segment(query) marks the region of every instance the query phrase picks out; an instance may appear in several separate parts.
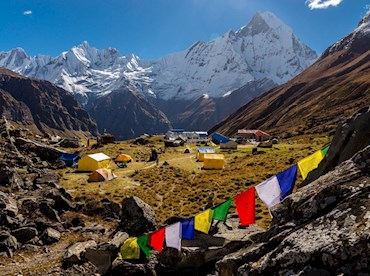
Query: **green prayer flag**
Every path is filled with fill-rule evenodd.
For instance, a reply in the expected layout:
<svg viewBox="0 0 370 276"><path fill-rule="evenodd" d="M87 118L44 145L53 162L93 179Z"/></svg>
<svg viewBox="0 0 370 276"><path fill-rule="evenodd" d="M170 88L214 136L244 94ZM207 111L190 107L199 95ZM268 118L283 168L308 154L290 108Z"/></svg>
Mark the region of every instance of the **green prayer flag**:
<svg viewBox="0 0 370 276"><path fill-rule="evenodd" d="M150 258L151 250L149 246L147 245L148 241L148 235L146 234L143 235L137 238L137 242L139 246L146 256L148 260Z"/></svg>
<svg viewBox="0 0 370 276"><path fill-rule="evenodd" d="M328 145L323 148L321 149L323 150L321 150L324 156L326 156L327 153L330 147L330 144Z"/></svg>
<svg viewBox="0 0 370 276"><path fill-rule="evenodd" d="M226 201L213 209L213 219L223 221L225 222L226 220L227 215L230 207L233 201L233 199L231 198Z"/></svg>

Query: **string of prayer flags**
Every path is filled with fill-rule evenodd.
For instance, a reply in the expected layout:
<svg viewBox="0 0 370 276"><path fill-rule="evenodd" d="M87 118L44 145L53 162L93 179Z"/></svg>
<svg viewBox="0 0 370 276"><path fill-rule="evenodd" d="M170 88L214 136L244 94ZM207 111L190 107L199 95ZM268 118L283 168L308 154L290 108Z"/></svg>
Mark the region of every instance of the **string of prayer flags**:
<svg viewBox="0 0 370 276"><path fill-rule="evenodd" d="M181 221L182 231L182 239L190 240L194 240L194 217L192 217Z"/></svg>
<svg viewBox="0 0 370 276"><path fill-rule="evenodd" d="M311 155L305 158L298 162L298 166L303 180L306 179L307 176L309 172L317 168L319 164L322 160L324 158L324 154L322 150L318 150L320 151L317 151Z"/></svg>
<svg viewBox="0 0 370 276"><path fill-rule="evenodd" d="M120 252L122 259L139 259L140 257L140 249L139 247L137 238L128 238L121 247Z"/></svg>
<svg viewBox="0 0 370 276"><path fill-rule="evenodd" d="M146 256L148 260L150 258L151 250L148 246L148 235L146 234L143 235L137 238L137 242L139 246Z"/></svg>
<svg viewBox="0 0 370 276"><path fill-rule="evenodd" d="M246 226L250 224L254 224L255 222L255 189L253 186L252 188L242 193L235 196L235 200L237 212L239 217L240 223L242 226Z"/></svg>
<svg viewBox="0 0 370 276"><path fill-rule="evenodd" d="M209 209L195 216L195 230L208 234L211 224L212 224L213 210Z"/></svg>
<svg viewBox="0 0 370 276"><path fill-rule="evenodd" d="M233 201L233 199L230 199L228 200L214 208L213 209L213 219L225 222L227 217L228 212Z"/></svg>
<svg viewBox="0 0 370 276"><path fill-rule="evenodd" d="M181 251L181 229L182 231L181 223L179 222L177 223L176 223L166 227L165 230L165 234L166 246L169 247L179 249L177 250Z"/></svg>
<svg viewBox="0 0 370 276"><path fill-rule="evenodd" d="M278 180L281 191L281 200L282 200L286 197L292 193L295 183L298 169L296 164L291 167L281 172L276 175L277 180Z"/></svg>
<svg viewBox="0 0 370 276"><path fill-rule="evenodd" d="M160 253L162 252L165 238L165 233L166 229L164 228L161 229L156 231L150 234L150 240L149 244L152 248L156 250Z"/></svg>

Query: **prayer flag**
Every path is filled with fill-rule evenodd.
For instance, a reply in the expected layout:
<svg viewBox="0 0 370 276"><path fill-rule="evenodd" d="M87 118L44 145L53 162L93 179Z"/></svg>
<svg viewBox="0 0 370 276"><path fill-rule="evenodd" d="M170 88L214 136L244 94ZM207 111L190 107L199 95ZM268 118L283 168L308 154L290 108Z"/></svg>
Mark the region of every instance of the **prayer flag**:
<svg viewBox="0 0 370 276"><path fill-rule="evenodd" d="M266 204L269 209L273 206L280 202L280 199L282 195L280 187L278 180L276 176L274 176L264 181L255 187L257 192L257 193L262 201Z"/></svg>
<svg viewBox="0 0 370 276"><path fill-rule="evenodd" d="M150 249L147 244L148 244L148 235L146 234L143 235L137 238L137 242L139 246L146 256L148 260L150 257Z"/></svg>
<svg viewBox="0 0 370 276"><path fill-rule="evenodd" d="M139 259L140 257L140 249L136 238L132 237L134 238L128 238L121 247L120 252L121 255L123 259Z"/></svg>
<svg viewBox="0 0 370 276"><path fill-rule="evenodd" d="M182 229L182 238L188 240L194 240L194 217L192 217L181 221Z"/></svg>
<svg viewBox="0 0 370 276"><path fill-rule="evenodd" d="M325 157L330 147L330 144L321 149L322 152L324 156Z"/></svg>
<svg viewBox="0 0 370 276"><path fill-rule="evenodd" d="M253 186L252 188L242 193L235 196L236 207L238 215L240 220L240 225L244 226L255 223L255 189Z"/></svg>
<svg viewBox="0 0 370 276"><path fill-rule="evenodd" d="M321 162L324 157L324 155L322 151L320 150L298 162L298 166L303 180L307 178L308 173L318 167L319 163Z"/></svg>
<svg viewBox="0 0 370 276"><path fill-rule="evenodd" d="M225 222L226 220L229 209L233 201L233 199L230 199L226 201L213 209L213 219L223 221Z"/></svg>
<svg viewBox="0 0 370 276"><path fill-rule="evenodd" d="M161 253L163 249L163 247L165 236L165 228L161 228L163 229L157 230L157 231L150 234L150 240L149 245L156 250Z"/></svg>
<svg viewBox="0 0 370 276"><path fill-rule="evenodd" d="M281 191L281 200L285 199L284 198L292 193L296 179L297 173L297 165L293 165L293 166L284 171L277 174L276 177L279 183L279 184Z"/></svg>
<svg viewBox="0 0 370 276"><path fill-rule="evenodd" d="M168 247L175 248L181 251L181 223L179 222L177 223L176 223L166 227L165 233L166 245Z"/></svg>
<svg viewBox="0 0 370 276"><path fill-rule="evenodd" d="M212 224L213 210L209 209L195 216L195 229L204 233L208 234L211 224Z"/></svg>

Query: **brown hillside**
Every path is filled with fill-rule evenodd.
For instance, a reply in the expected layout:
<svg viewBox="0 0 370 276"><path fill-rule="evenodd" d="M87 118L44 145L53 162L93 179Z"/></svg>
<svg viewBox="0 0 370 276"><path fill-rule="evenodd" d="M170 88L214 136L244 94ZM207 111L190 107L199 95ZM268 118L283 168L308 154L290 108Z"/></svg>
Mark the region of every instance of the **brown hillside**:
<svg viewBox="0 0 370 276"><path fill-rule="evenodd" d="M24 126L43 133L66 135L95 135L98 133L96 123L84 109L82 109L71 93L46 81L35 80L22 76L4 68L0 68L0 118L5 118L10 122L18 126Z"/></svg>
<svg viewBox="0 0 370 276"><path fill-rule="evenodd" d="M317 62L289 82L269 91L261 96L256 98L210 130L211 132L218 131L232 136L238 129L249 128L257 128L267 130L275 134L282 134L288 132L319 132L332 130L339 121L351 115L359 108L370 105L370 32L362 32L357 29L355 31L325 51Z"/></svg>

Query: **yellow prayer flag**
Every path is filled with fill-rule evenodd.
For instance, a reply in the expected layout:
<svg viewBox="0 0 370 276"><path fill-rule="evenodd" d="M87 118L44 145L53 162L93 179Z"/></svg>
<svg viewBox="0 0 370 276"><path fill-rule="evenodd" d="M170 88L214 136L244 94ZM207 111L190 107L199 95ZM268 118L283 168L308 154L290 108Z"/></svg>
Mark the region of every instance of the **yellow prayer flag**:
<svg viewBox="0 0 370 276"><path fill-rule="evenodd" d="M140 257L140 250L139 246L137 242L137 238L128 238L121 247L120 252L123 259L139 259Z"/></svg>
<svg viewBox="0 0 370 276"><path fill-rule="evenodd" d="M208 234L212 221L213 214L213 210L209 209L195 216L195 223L194 227L196 231L197 230L205 233Z"/></svg>
<svg viewBox="0 0 370 276"><path fill-rule="evenodd" d="M319 163L321 162L324 157L324 155L322 151L320 150L298 162L298 166L303 180L306 179L307 176L309 172L318 167Z"/></svg>

